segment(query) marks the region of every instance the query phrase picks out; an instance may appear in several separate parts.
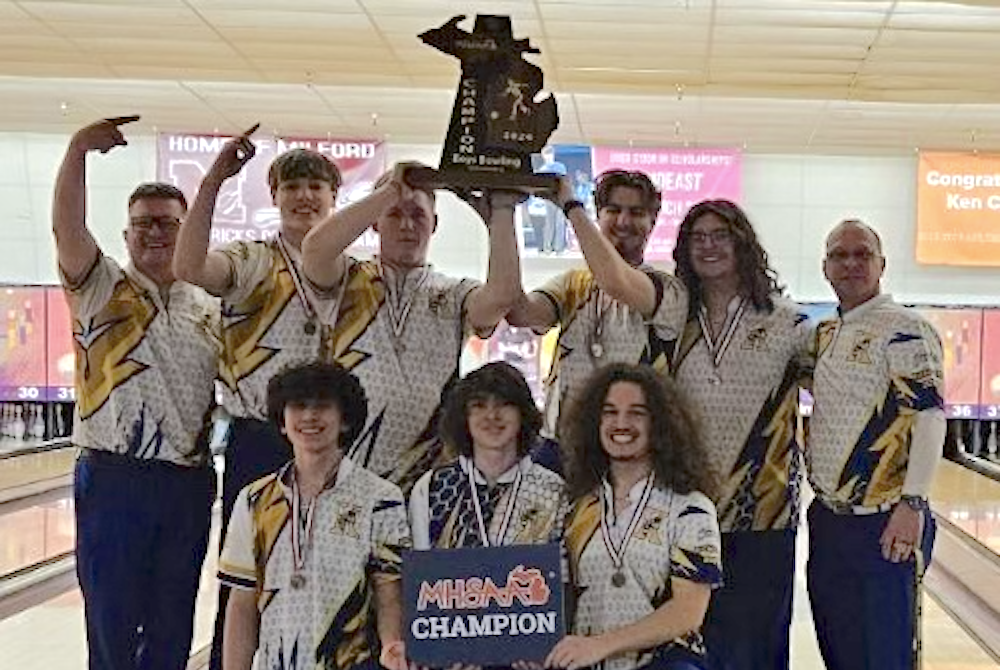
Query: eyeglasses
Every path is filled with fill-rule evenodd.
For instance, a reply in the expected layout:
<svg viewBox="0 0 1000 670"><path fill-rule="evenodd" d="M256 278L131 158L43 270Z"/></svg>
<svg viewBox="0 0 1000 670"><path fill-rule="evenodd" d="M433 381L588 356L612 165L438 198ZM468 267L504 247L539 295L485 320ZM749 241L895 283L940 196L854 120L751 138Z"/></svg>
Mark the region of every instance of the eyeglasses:
<svg viewBox="0 0 1000 670"><path fill-rule="evenodd" d="M720 229L707 232L697 231L690 233L689 238L692 245L697 246L706 246L710 240L715 245L719 245L733 241L734 236L731 230L727 229Z"/></svg>
<svg viewBox="0 0 1000 670"><path fill-rule="evenodd" d="M152 231L154 227L168 233L174 232L182 223L178 218L169 216L143 216L141 217L131 217L129 223L130 227L140 232L147 233Z"/></svg>
<svg viewBox="0 0 1000 670"><path fill-rule="evenodd" d="M826 259L831 262L841 264L848 262L850 260L854 260L864 263L872 261L873 259L881 257L878 253L867 249L859 251L851 252L843 250L837 250L826 253Z"/></svg>

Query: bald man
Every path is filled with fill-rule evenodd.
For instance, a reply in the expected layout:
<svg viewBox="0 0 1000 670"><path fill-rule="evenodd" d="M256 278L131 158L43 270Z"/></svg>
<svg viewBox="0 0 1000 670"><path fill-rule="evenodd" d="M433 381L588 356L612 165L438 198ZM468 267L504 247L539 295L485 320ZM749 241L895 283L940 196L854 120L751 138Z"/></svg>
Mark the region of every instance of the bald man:
<svg viewBox="0 0 1000 670"><path fill-rule="evenodd" d="M856 670L860 668L907 670L919 667L919 590L924 571L930 560L935 526L926 500L944 441L942 348L934 328L915 312L898 305L879 287L886 263L878 233L858 219L840 222L827 237L823 272L840 301L837 315L818 324L815 339L817 358L813 392L816 400L805 454L809 478L817 497L808 511L809 533L808 588L820 648L828 670Z"/></svg>

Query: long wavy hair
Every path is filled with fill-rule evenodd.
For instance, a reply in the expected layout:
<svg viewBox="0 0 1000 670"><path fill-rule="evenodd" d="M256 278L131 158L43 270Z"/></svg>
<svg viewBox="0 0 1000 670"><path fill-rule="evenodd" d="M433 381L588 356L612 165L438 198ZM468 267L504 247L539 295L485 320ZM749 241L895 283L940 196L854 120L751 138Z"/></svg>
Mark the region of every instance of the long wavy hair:
<svg viewBox="0 0 1000 670"><path fill-rule="evenodd" d="M703 201L695 205L688 211L679 228L676 245L673 252L677 275L686 285L689 295L689 319L696 316L703 303L701 282L694 270L691 258L691 233L696 222L705 214L713 214L726 223L733 237L740 283L756 309L769 312L774 309L774 297L782 294L784 287L778 283L776 272L770 267L767 254L761 245L752 225L744 211L730 200L716 199Z"/></svg>
<svg viewBox="0 0 1000 670"><path fill-rule="evenodd" d="M685 398L673 381L659 376L650 367L625 364L611 364L597 370L575 396L569 410L562 415L562 445L569 495L574 500L595 491L608 472L611 463L601 443L602 411L609 391L615 383L634 383L642 389L649 412L651 428L649 437L656 482L682 495L698 490L714 500L717 494L717 480L710 468L701 443L700 430Z"/></svg>

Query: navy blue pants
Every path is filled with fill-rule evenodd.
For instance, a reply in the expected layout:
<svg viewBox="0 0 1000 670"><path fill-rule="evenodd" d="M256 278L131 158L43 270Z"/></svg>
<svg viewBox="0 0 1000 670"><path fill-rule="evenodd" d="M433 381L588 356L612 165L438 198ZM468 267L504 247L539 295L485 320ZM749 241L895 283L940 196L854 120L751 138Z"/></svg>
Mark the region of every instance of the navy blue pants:
<svg viewBox="0 0 1000 670"><path fill-rule="evenodd" d="M191 644L195 603L203 561L206 554L215 492L215 472L210 468L186 468L156 461L143 461L109 453L85 450L76 463L74 489L76 521L76 569L84 601L90 670L181 670L187 666Z"/></svg>
<svg viewBox="0 0 1000 670"><path fill-rule="evenodd" d="M724 586L713 593L703 632L713 670L787 670L789 666L789 632L791 623L795 562L795 529L766 531L723 533L722 540Z"/></svg>
<svg viewBox="0 0 1000 670"><path fill-rule="evenodd" d="M223 479L222 506L222 527L220 535L220 553L225 541L228 525L236 499L241 489L260 478L278 470L293 457L291 447L282 434L270 423L246 419L234 419L225 453L225 469ZM220 586L217 613L210 660L210 670L221 670L225 613L230 589L226 586Z"/></svg>
<svg viewBox="0 0 1000 670"><path fill-rule="evenodd" d="M931 515L925 512L923 536L916 556L904 563L893 563L882 558L879 540L890 516L891 512L862 516L837 515L815 500L808 511L810 547L807 569L808 589L820 650L828 670L914 670L918 667L920 631L919 592L924 569L929 565L935 533L935 524Z"/></svg>

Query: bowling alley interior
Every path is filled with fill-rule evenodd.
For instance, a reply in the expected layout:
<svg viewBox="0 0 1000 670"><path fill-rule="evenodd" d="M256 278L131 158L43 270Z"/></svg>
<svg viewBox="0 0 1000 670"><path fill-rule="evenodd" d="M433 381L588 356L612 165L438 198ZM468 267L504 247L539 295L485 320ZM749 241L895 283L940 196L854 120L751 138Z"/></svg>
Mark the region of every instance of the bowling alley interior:
<svg viewBox="0 0 1000 670"><path fill-rule="evenodd" d="M125 265L129 194L139 182L160 181L176 185L191 202L225 142L252 127L256 155L219 192L209 245L275 240L282 218L266 182L269 162L288 149L305 148L327 156L343 173L335 211L370 196L379 177L402 160L437 168L449 160L449 127L461 121L463 62L418 38L458 15L469 32L478 14L508 17L514 37L532 47L521 56L543 76L531 104L552 96L559 112L555 132L526 159L535 172L562 176L590 217L596 217L595 183L606 170L645 171L662 193L662 207L645 249L645 264L672 273L677 230L687 211L701 199L730 199L745 210L786 297L798 303L814 325L840 316L837 297L824 275L825 240L838 221L860 219L878 231L886 264L880 290L926 319L940 339L946 435L928 499L938 533L921 588L917 665L925 670L1000 669L1000 75L1000 5L980 0L497 0L487 3L437 0L0 0L0 493L0 668L64 670L85 667L88 652L83 600L77 580L74 492L76 393L83 327L75 321L59 271L52 221L57 172L73 133L99 119L138 116L120 127L125 143L86 157L86 225L103 254ZM522 286L529 292L568 270L587 267L580 241L561 208L527 191L514 213ZM452 191L441 189L428 258L434 269L449 276L487 279L490 232L473 208ZM541 408L551 372L561 354L555 329L543 335L502 322L488 339L470 337L461 353L462 374L495 360L508 361L522 373ZM804 511L814 492L804 480L798 531L789 668L824 669L806 586L808 535ZM217 501L197 598L189 670L208 668L217 607L220 505ZM207 440L221 482L230 420L221 408L211 414ZM807 451L813 397L804 385L797 405L800 449ZM370 228L347 251L366 260L379 254L379 236Z"/></svg>

